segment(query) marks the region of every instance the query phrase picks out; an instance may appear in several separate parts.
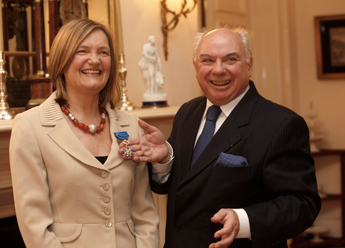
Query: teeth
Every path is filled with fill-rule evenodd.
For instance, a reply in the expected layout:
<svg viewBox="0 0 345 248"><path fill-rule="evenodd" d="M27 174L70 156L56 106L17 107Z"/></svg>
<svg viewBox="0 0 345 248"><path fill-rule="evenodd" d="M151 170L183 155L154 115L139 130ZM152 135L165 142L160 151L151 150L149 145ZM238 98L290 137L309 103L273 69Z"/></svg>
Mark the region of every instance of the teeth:
<svg viewBox="0 0 345 248"><path fill-rule="evenodd" d="M82 73L87 74L100 74L100 71L98 70L83 70Z"/></svg>
<svg viewBox="0 0 345 248"><path fill-rule="evenodd" d="M218 86L225 85L230 83L230 81L221 81L215 82L217 81L211 81L211 83Z"/></svg>

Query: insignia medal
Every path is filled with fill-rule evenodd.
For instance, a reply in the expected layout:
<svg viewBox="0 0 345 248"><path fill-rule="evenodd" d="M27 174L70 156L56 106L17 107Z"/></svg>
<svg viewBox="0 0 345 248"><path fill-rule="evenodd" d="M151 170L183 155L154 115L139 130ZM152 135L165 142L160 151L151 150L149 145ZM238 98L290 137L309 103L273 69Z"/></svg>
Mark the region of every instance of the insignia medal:
<svg viewBox="0 0 345 248"><path fill-rule="evenodd" d="M125 131L121 132L115 132L115 137L120 139L124 141L121 142L125 145L124 154L124 156L128 159L134 158L133 157L133 150L129 147L130 143L128 140L129 136L127 132Z"/></svg>

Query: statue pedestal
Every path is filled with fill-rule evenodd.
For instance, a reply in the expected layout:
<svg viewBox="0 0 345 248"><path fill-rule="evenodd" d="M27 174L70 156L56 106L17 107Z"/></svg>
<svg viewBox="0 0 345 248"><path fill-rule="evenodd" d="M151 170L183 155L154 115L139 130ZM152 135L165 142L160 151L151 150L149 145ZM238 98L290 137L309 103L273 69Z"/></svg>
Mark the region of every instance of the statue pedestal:
<svg viewBox="0 0 345 248"><path fill-rule="evenodd" d="M142 108L156 108L165 107L169 107L168 103L167 105L166 95L165 93L155 94L149 94L145 93L143 96L143 103Z"/></svg>

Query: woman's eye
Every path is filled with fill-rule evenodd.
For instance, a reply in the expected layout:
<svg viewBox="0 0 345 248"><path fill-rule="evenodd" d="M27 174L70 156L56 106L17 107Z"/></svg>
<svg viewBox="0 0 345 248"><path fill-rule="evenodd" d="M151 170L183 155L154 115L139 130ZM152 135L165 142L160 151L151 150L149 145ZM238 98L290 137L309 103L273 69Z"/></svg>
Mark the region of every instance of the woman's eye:
<svg viewBox="0 0 345 248"><path fill-rule="evenodd" d="M86 50L78 50L77 53L81 54L82 53L86 53Z"/></svg>
<svg viewBox="0 0 345 248"><path fill-rule="evenodd" d="M105 55L109 56L111 54L107 51L101 51L102 56L103 55Z"/></svg>

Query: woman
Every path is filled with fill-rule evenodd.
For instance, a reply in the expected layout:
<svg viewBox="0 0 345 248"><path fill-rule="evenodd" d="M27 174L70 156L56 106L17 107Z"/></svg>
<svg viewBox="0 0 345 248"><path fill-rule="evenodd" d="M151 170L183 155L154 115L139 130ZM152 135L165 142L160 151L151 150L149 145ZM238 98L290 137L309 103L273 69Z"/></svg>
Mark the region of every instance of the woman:
<svg viewBox="0 0 345 248"><path fill-rule="evenodd" d="M82 247L123 248L158 247L158 230L159 218L154 203L149 185L146 163L137 163L132 160L126 160L118 153L119 145L124 137L120 135L126 131L130 138L144 134L137 124L138 118L133 115L115 109L115 104L120 100L120 89L116 79L116 65L112 35L105 26L92 20L83 19L70 22L62 27L55 39L50 52L50 76L56 91L41 105L17 115L13 124L10 146L10 161L16 213L22 236L28 248Z"/></svg>

